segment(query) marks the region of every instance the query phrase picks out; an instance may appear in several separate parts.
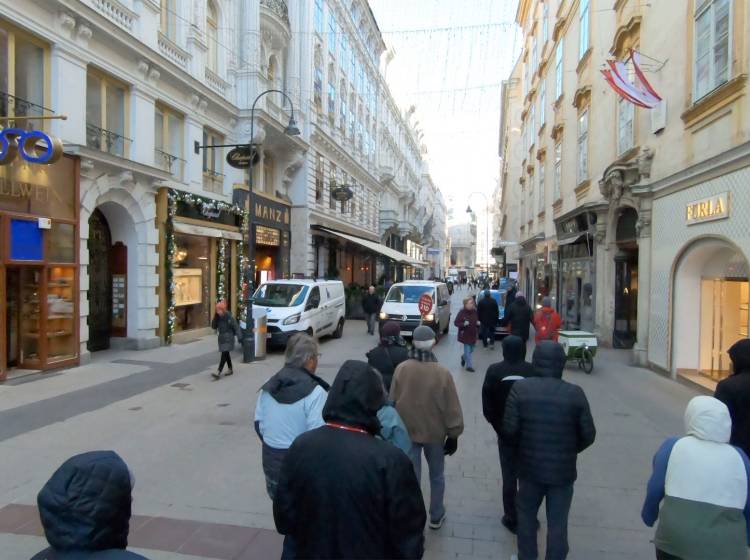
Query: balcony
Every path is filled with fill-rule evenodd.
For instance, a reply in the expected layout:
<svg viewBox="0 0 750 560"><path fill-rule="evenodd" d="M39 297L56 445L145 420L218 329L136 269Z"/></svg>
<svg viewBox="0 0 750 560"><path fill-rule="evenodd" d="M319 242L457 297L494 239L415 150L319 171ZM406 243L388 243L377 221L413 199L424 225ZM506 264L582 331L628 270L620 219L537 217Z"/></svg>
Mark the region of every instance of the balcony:
<svg viewBox="0 0 750 560"><path fill-rule="evenodd" d="M129 32L133 32L134 25L139 16L136 13L120 2L116 0L88 0L84 1L110 21Z"/></svg>
<svg viewBox="0 0 750 560"><path fill-rule="evenodd" d="M283 0L260 0L260 4L261 8L266 10L275 17L281 20L289 29L290 23L288 13L288 8L286 2Z"/></svg>
<svg viewBox="0 0 750 560"><path fill-rule="evenodd" d="M206 67L205 72L205 80L208 87L217 93L225 97L229 88L229 83L224 80L217 74Z"/></svg>
<svg viewBox="0 0 750 560"><path fill-rule="evenodd" d="M42 106L29 101L9 94L5 92L0 92L0 116L5 117L9 117L16 116L21 117L42 116L46 113L53 113L53 111ZM41 125L44 121L36 121L32 119L25 119L17 122L9 121L14 126L28 131L43 128ZM4 126L6 121L2 121L0 126Z"/></svg>
<svg viewBox="0 0 750 560"><path fill-rule="evenodd" d="M158 40L158 47L161 54L181 68L187 70L189 61L191 57L189 53L176 44L163 33L159 31Z"/></svg>
<svg viewBox="0 0 750 560"><path fill-rule="evenodd" d="M203 169L203 190L209 192L219 194L223 194L224 174L208 169Z"/></svg>
<svg viewBox="0 0 750 560"><path fill-rule="evenodd" d="M132 140L112 131L107 130L87 122L86 129L86 143L88 147L122 157L126 156L126 148Z"/></svg>
<svg viewBox="0 0 750 560"><path fill-rule="evenodd" d="M155 166L170 173L176 180L182 180L185 160L180 157L165 152L157 148L155 151Z"/></svg>

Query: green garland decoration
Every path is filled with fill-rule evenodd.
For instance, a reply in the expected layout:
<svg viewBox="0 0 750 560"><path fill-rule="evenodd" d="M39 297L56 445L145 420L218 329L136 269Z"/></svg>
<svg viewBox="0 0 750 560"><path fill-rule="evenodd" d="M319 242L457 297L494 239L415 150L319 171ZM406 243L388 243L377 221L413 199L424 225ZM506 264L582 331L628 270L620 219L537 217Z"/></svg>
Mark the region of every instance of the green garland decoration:
<svg viewBox="0 0 750 560"><path fill-rule="evenodd" d="M221 301L225 300L226 296L226 240L222 238L218 243L216 276L217 278L217 301Z"/></svg>
<svg viewBox="0 0 750 560"><path fill-rule="evenodd" d="M238 243L238 247L237 251L238 257L238 263L239 273L237 283L237 320L240 321L245 319L245 307L243 299L243 285L245 265L244 246L244 232L247 231L249 216L248 212L243 211L241 215L241 231L243 235L241 240Z"/></svg>
<svg viewBox="0 0 750 560"><path fill-rule="evenodd" d="M168 213L165 225L166 248L165 257L165 271L167 307L167 323L166 327L165 340L167 344L171 344L173 334L175 330L176 318L174 296L175 284L174 286L173 263L175 252L174 219L176 211L176 200L171 189L168 194Z"/></svg>

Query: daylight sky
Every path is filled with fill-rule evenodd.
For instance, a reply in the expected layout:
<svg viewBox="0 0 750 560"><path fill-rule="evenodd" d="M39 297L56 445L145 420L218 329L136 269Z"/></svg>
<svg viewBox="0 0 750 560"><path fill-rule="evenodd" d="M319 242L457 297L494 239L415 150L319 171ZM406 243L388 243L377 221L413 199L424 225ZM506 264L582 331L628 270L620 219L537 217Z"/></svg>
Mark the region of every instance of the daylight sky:
<svg viewBox="0 0 750 560"><path fill-rule="evenodd" d="M514 23L517 0L369 0L387 46L395 49L396 55L388 69L387 78L398 104L404 109L413 104L416 108L416 118L424 132L423 141L428 149L427 157L433 179L447 199L453 199L455 206L465 208L468 193L476 190L491 195L499 175L498 138L500 111L500 83L507 78L520 49L521 36ZM473 208L484 210L484 200L478 195L470 199Z"/></svg>

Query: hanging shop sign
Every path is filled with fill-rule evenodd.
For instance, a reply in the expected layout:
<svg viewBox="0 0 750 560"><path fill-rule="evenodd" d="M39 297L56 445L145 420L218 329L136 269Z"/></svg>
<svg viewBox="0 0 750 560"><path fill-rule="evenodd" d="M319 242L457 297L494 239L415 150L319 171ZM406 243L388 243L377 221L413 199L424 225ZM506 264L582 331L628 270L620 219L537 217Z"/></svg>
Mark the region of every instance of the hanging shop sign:
<svg viewBox="0 0 750 560"><path fill-rule="evenodd" d="M8 165L17 159L36 164L52 164L59 160L63 153L63 145L60 139L50 136L43 132L36 130L28 131L18 128L6 128L0 131L0 165Z"/></svg>
<svg viewBox="0 0 750 560"><path fill-rule="evenodd" d="M335 200L339 202L345 202L351 200L353 197L354 193L351 187L347 185L340 185L342 186L335 187L331 189L331 196Z"/></svg>
<svg viewBox="0 0 750 560"><path fill-rule="evenodd" d="M232 167L239 169L248 169L259 161L259 156L256 150L249 146L238 146L229 151L226 156L226 163Z"/></svg>
<svg viewBox="0 0 750 560"><path fill-rule="evenodd" d="M686 207L686 222L688 226L709 221L717 220L729 217L729 192L724 192L719 194L692 202L688 203Z"/></svg>

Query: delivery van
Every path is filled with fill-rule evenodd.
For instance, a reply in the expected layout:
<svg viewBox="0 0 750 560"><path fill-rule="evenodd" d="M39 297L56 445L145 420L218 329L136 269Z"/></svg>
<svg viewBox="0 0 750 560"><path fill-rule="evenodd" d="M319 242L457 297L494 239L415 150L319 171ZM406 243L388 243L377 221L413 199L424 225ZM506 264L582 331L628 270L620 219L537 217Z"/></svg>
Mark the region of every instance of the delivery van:
<svg viewBox="0 0 750 560"><path fill-rule="evenodd" d="M379 316L379 322L380 330L386 321L393 321L398 322L402 337L411 337L415 328L421 324L429 326L435 331L436 337L449 332L451 314L450 299L447 285L441 282L413 280L397 283L391 286L383 302ZM418 304L420 297L424 294L428 294L432 300L432 308L423 318L420 314Z"/></svg>

